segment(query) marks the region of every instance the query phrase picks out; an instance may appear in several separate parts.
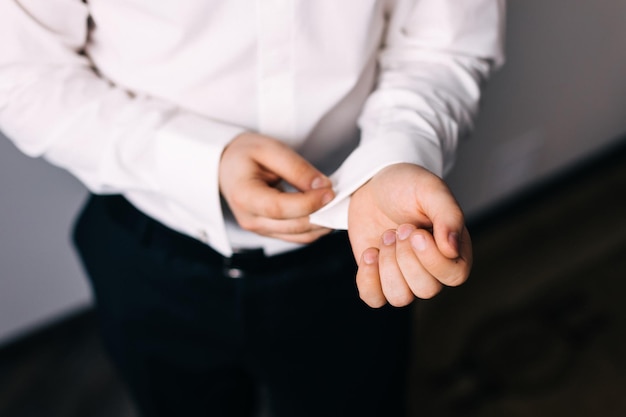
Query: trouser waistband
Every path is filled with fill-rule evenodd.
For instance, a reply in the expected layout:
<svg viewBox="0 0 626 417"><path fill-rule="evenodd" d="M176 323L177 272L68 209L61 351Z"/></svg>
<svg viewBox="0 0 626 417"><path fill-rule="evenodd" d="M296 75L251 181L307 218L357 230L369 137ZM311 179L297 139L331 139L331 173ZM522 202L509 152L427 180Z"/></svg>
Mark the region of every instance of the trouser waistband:
<svg viewBox="0 0 626 417"><path fill-rule="evenodd" d="M335 231L306 246L283 253L270 256L265 255L262 249L249 249L240 251L229 257L225 257L204 243L171 229L140 211L121 195L93 195L91 203L102 203L113 220L122 227L150 246L190 259L222 266L225 275L235 278L242 278L251 273L266 273L296 267L303 267L312 262L322 262L341 251L350 250L349 241L346 231Z"/></svg>

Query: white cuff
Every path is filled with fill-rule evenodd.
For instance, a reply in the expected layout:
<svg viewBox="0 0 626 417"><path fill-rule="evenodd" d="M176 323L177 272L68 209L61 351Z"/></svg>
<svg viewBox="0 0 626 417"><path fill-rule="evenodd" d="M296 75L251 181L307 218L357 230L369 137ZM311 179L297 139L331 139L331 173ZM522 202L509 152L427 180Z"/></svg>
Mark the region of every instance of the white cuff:
<svg viewBox="0 0 626 417"><path fill-rule="evenodd" d="M157 134L157 146L156 159L159 175L159 183L163 187L161 191L168 198L172 212L188 224L191 219L202 228L200 232L214 249L226 255L232 252L225 230L220 201L218 174L220 158L224 147L235 137L244 131L242 128L220 123L188 113L181 113L170 120Z"/></svg>
<svg viewBox="0 0 626 417"><path fill-rule="evenodd" d="M416 138L404 133L390 133L385 135L384 144L379 140L368 141L356 148L335 173L330 176L336 195L334 199L324 207L310 215L310 222L324 227L347 230L348 224L348 212L350 196L378 172L387 166L397 163L411 163L421 166L439 176L442 175L443 165L440 146L432 140Z"/></svg>

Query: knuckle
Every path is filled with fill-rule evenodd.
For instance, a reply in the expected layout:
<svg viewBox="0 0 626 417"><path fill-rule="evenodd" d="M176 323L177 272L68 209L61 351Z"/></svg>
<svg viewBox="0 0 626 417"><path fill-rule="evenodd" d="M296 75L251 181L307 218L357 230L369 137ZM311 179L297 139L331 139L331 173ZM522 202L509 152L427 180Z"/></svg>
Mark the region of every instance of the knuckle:
<svg viewBox="0 0 626 417"><path fill-rule="evenodd" d="M264 200L260 201L260 205L263 215L270 218L275 219L280 219L284 218L284 211L281 205L276 202L277 201L271 200Z"/></svg>
<svg viewBox="0 0 626 417"><path fill-rule="evenodd" d="M316 210L322 206L322 202L321 198L318 198L318 194L314 193L309 195L308 195L306 199L303 199L302 204L302 209L308 213L311 213Z"/></svg>
<svg viewBox="0 0 626 417"><path fill-rule="evenodd" d="M229 196L228 201L229 205L234 209L240 209L246 206L247 202L247 197L246 199L245 193L233 193L235 194Z"/></svg>
<svg viewBox="0 0 626 417"><path fill-rule="evenodd" d="M360 297L362 301L366 303L369 307L375 308L379 308L383 307L386 303L386 301L384 298L377 295L365 294L360 294Z"/></svg>
<svg viewBox="0 0 626 417"><path fill-rule="evenodd" d="M420 289L416 294L417 297L421 299L425 299L425 300L434 298L441 291L442 287L441 285L433 284Z"/></svg>
<svg viewBox="0 0 626 417"><path fill-rule="evenodd" d="M241 228L245 230L256 232L260 230L258 222L255 218L246 216L247 217L239 218L237 220Z"/></svg>
<svg viewBox="0 0 626 417"><path fill-rule="evenodd" d="M308 244L314 242L322 236L326 234L331 230L327 229L312 229L308 223L299 223L299 225L286 229L280 234L280 238L288 241L293 243L304 244Z"/></svg>
<svg viewBox="0 0 626 417"><path fill-rule="evenodd" d="M265 195L258 195L254 202L254 206L258 215L272 219L280 219L282 214L282 208L280 202L276 199L274 195L269 196Z"/></svg>
<svg viewBox="0 0 626 417"><path fill-rule="evenodd" d="M400 294L396 294L392 296L387 296L388 303L395 307L403 307L408 305L412 303L414 299L413 295L407 292Z"/></svg>
<svg viewBox="0 0 626 417"><path fill-rule="evenodd" d="M286 221L285 233L296 236L298 236L302 239L308 240L313 238L316 234L316 230L313 229L310 224L306 219L299 219L293 220Z"/></svg>
<svg viewBox="0 0 626 417"><path fill-rule="evenodd" d="M444 282L445 282L446 285L453 287L459 286L466 282L468 278L468 274L464 271L456 271L447 276Z"/></svg>
<svg viewBox="0 0 626 417"><path fill-rule="evenodd" d="M298 235L306 235L310 234L313 230L311 225L307 218L301 218L295 219L290 221L288 225L287 233Z"/></svg>
<svg viewBox="0 0 626 417"><path fill-rule="evenodd" d="M289 200L290 206L290 212L292 216L307 216L319 208L318 205L318 200L313 193L299 193L291 196L291 200ZM319 206L321 207L321 203Z"/></svg>

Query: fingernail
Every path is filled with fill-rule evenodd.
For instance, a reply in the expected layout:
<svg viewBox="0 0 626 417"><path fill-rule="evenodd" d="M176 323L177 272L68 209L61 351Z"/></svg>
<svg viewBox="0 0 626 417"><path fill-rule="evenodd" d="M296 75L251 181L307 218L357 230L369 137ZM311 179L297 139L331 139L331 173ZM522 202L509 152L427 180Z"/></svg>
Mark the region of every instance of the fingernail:
<svg viewBox="0 0 626 417"><path fill-rule="evenodd" d="M411 239L411 243L413 248L418 251L424 251L426 248L426 241L423 235L419 234L415 234Z"/></svg>
<svg viewBox="0 0 626 417"><path fill-rule="evenodd" d="M389 231L384 232L383 237L383 243L388 246L394 244L396 240L396 232L391 230L387 230Z"/></svg>
<svg viewBox="0 0 626 417"><path fill-rule="evenodd" d="M366 264L370 265L376 263L378 257L378 253L375 251L369 251L364 254L363 259L365 263Z"/></svg>
<svg viewBox="0 0 626 417"><path fill-rule="evenodd" d="M312 189L318 189L328 187L330 184L330 180L327 178L323 176L318 176L312 181L311 186Z"/></svg>
<svg viewBox="0 0 626 417"><path fill-rule="evenodd" d="M454 249L458 254L459 248L459 234L456 232L452 232L448 235L448 239L450 244Z"/></svg>
<svg viewBox="0 0 626 417"><path fill-rule="evenodd" d="M397 230L397 235L399 240L404 240L408 238L412 232L414 228L408 225L401 225Z"/></svg>
<svg viewBox="0 0 626 417"><path fill-rule="evenodd" d="M323 205L325 205L331 201L334 198L332 193L328 192L323 195L322 200Z"/></svg>

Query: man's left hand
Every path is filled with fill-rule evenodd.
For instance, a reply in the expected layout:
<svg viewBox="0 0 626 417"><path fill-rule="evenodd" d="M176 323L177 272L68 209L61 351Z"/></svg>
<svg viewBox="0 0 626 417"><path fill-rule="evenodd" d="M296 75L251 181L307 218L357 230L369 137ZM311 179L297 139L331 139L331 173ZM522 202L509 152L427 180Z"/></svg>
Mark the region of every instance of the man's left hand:
<svg viewBox="0 0 626 417"><path fill-rule="evenodd" d="M424 168L411 164L395 164L383 169L353 194L350 200L348 230L354 256L358 263L357 282L360 296L370 307L380 307L388 302L396 307L410 304L416 296L420 298L430 298L440 292L443 286L458 286L468 278L472 263L472 247L469 234L465 226L462 210L444 181Z"/></svg>

